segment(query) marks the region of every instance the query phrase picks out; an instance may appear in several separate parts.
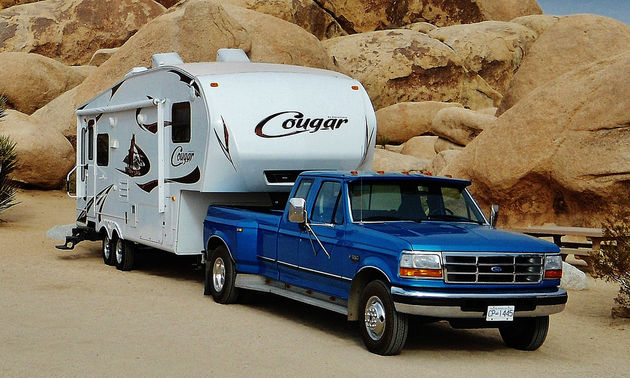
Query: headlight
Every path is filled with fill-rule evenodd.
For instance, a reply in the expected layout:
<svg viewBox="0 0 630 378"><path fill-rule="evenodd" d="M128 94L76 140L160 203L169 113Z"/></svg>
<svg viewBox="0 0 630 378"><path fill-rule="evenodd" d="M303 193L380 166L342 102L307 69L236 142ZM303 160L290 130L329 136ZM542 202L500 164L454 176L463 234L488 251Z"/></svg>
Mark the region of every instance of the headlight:
<svg viewBox="0 0 630 378"><path fill-rule="evenodd" d="M415 278L442 278L442 269L441 258L439 254L431 253L403 252L400 259L399 270L400 277Z"/></svg>
<svg viewBox="0 0 630 378"><path fill-rule="evenodd" d="M562 279L562 259L560 255L550 255L552 256L547 255L545 258L545 279Z"/></svg>

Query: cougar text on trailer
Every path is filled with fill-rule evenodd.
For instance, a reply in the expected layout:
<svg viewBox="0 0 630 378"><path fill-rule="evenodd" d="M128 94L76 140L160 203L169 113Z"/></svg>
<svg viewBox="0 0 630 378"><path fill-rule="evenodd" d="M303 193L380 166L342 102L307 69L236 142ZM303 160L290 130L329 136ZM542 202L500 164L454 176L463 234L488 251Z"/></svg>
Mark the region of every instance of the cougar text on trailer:
<svg viewBox="0 0 630 378"><path fill-rule="evenodd" d="M183 255L201 254L203 248L203 222L209 204L220 204L246 206L283 206L298 173L308 170L329 170L370 169L376 132L376 118L369 97L359 82L339 73L325 70L280 64L252 63L242 50L223 49L218 52L217 62L185 64L176 53L153 55L153 68L133 68L124 79L77 109L77 141L76 184L77 224L61 249L71 249L82 240L103 240L103 261L122 270L132 269L134 247L139 244Z"/></svg>

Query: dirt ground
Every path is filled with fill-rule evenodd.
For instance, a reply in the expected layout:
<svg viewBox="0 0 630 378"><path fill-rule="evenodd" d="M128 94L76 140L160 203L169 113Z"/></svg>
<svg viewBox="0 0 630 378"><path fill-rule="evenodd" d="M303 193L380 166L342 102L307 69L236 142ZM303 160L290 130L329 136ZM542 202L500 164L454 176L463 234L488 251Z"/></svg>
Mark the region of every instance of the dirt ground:
<svg viewBox="0 0 630 378"><path fill-rule="evenodd" d="M600 377L630 377L630 321L610 318L610 312L618 286L590 279L587 291L570 291L566 311L552 317L547 342L536 352L522 352L506 348L496 330L453 330L445 323L429 324L412 323L409 338L401 354L390 358L373 355L364 348L355 323L348 322L340 315L268 295L258 295L245 305L219 305L203 295L203 272L195 269L192 260L158 252L138 255L136 270L121 272L104 264L100 256L100 242L83 242L74 251L60 251L53 247L61 242L45 236L53 226L72 224L75 218L74 201L61 192L21 191L17 198L20 204L0 214L0 377L199 377L206 376L307 377L311 376L366 377L415 377L419 376L462 377Z"/></svg>

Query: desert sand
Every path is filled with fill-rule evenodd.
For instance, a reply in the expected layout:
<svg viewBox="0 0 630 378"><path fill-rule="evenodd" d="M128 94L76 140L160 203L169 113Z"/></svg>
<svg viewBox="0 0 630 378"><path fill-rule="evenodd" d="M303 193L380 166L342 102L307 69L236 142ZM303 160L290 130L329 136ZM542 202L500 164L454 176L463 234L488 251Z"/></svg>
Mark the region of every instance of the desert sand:
<svg viewBox="0 0 630 378"><path fill-rule="evenodd" d="M416 377L420 376L461 377L630 377L630 320L611 318L610 311L618 289L616 285L589 278L589 290L569 292L569 302L564 313L552 316L548 339L538 351L522 352L506 348L496 330L453 330L446 323L427 324L413 322L407 344L400 355L391 357L374 356L364 348L355 323L348 322L340 315L268 295L257 295L246 304L221 306L203 295L203 271L196 269L193 260L158 252L144 252L138 256L136 267L132 272L121 272L104 264L100 255L100 242L83 242L71 251L56 250L53 245L62 243L45 235L54 226L72 224L75 218L75 203L62 192L21 191L16 199L22 203L0 214L0 377L211 377L215 376L284 377Z"/></svg>

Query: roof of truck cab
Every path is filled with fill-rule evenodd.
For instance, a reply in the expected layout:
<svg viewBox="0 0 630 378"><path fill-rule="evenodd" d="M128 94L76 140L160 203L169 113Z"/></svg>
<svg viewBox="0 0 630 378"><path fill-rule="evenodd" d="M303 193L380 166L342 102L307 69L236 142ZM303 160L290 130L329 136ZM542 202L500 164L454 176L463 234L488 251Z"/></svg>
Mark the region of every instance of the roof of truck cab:
<svg viewBox="0 0 630 378"><path fill-rule="evenodd" d="M186 72L195 77L218 75L241 74L246 73L292 73L316 75L340 78L345 79L351 79L349 76L333 71L315 68L291 65L267 63L257 63L251 62L247 63L235 62L205 62L201 63L189 63L161 66L162 70L174 67Z"/></svg>
<svg viewBox="0 0 630 378"><path fill-rule="evenodd" d="M353 171L308 171L301 173L301 176L308 177L321 177L341 179L352 181L359 179L376 179L380 180L395 179L411 180L418 179L442 183L448 183L458 185L468 186L472 184L472 182L468 180L438 176L431 176L417 173L395 172L383 172L363 171L359 172Z"/></svg>

